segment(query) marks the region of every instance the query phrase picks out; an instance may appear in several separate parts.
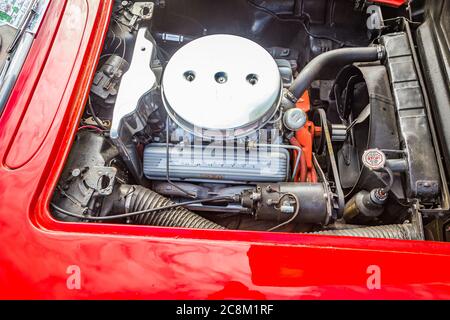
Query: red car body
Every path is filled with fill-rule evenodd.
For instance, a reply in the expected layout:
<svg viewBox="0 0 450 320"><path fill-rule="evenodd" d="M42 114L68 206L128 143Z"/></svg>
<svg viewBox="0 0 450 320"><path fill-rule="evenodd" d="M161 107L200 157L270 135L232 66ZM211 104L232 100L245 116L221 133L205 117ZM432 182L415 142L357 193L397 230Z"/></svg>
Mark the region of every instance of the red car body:
<svg viewBox="0 0 450 320"><path fill-rule="evenodd" d="M53 219L48 208L50 199L69 152L86 99L109 22L113 0L70 0L51 2L31 50L0 120L0 299L76 299L80 298L111 299L218 299L225 298L248 299L446 299L450 298L450 244L432 242L385 240L274 233L176 229L141 226L128 226L104 224L65 223ZM79 267L81 284L79 289L66 286L72 265ZM376 266L380 282L380 287L367 286L373 271ZM402 1L384 1L396 5Z"/></svg>

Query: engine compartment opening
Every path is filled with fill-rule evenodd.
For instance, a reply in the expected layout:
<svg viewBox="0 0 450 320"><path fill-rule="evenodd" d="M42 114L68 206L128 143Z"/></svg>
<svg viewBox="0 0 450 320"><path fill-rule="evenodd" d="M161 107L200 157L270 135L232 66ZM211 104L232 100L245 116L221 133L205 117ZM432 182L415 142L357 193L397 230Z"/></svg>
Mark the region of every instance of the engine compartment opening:
<svg viewBox="0 0 450 320"><path fill-rule="evenodd" d="M320 234L413 240L443 240L435 233L444 233L448 208L447 182L437 148L417 59L412 30L421 24L413 21L414 8L392 8L375 5L356 6L354 1L309 1L265 1L235 0L218 3L195 1L117 1L85 110L68 160L51 202L53 216L60 220L75 222L131 224L179 228L240 230Z"/></svg>

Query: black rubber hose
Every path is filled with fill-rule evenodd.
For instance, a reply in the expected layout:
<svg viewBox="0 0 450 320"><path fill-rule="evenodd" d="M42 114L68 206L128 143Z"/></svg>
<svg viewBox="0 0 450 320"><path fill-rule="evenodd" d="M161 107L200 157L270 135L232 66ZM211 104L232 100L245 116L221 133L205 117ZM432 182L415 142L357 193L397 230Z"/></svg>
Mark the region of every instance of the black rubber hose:
<svg viewBox="0 0 450 320"><path fill-rule="evenodd" d="M190 211L183 207L175 207L170 209L153 212L130 217L130 222L134 224L170 227L177 227L199 229L225 229L224 227L206 219ZM171 200L147 188L137 185L122 185L119 190L120 195L114 205L114 211L123 212L133 212L146 210L154 208L166 206L174 204Z"/></svg>
<svg viewBox="0 0 450 320"><path fill-rule="evenodd" d="M311 61L305 66L289 88L289 91L294 94L298 100L310 86L313 81L317 80L322 71L331 67L342 66L357 62L369 62L381 60L384 55L384 47L379 45L380 46L367 47L343 48L329 51L318 56Z"/></svg>
<svg viewBox="0 0 450 320"><path fill-rule="evenodd" d="M313 234L325 235L340 236L360 237L371 238L391 239L412 240L422 240L422 236L420 232L411 224L399 224L395 225L389 225L349 229L329 230L325 231L313 232Z"/></svg>

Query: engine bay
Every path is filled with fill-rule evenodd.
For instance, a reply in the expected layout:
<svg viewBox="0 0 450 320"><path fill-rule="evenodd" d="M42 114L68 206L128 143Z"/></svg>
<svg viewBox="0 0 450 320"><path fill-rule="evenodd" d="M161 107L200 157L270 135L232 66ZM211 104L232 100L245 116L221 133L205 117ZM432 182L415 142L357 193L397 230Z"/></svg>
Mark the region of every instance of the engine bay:
<svg viewBox="0 0 450 320"><path fill-rule="evenodd" d="M300 233L414 240L446 240L447 215L449 208L447 183L416 49L414 33L422 18L420 9L410 5L394 8L364 1L338 0L268 1L234 0L211 3L205 0L179 1L116 1L103 50L77 134L51 204L54 218L69 222L132 224L176 228L239 230Z"/></svg>

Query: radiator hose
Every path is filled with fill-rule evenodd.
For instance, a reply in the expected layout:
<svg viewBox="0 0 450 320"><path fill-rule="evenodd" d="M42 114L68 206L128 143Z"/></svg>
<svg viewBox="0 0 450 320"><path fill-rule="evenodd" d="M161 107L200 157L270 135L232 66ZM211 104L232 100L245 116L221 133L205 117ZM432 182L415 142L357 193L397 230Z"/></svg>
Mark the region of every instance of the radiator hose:
<svg viewBox="0 0 450 320"><path fill-rule="evenodd" d="M289 88L289 90L298 100L302 95L308 89L313 81L317 80L321 72L331 67L342 66L357 62L368 62L377 61L383 59L385 52L384 47L380 45L377 46L369 47L343 48L329 51L318 56L312 60L305 66Z"/></svg>
<svg viewBox="0 0 450 320"><path fill-rule="evenodd" d="M412 240L423 240L422 234L412 224L408 223L409 224L399 224L379 226L348 229L331 230L315 232L311 232L313 234L323 235L340 236L361 237L372 238L391 239Z"/></svg>
<svg viewBox="0 0 450 320"><path fill-rule="evenodd" d="M225 229L224 227L202 217L181 206L168 209L139 215L130 217L130 222L134 224L143 225L161 226L166 227L176 227L198 229ZM174 204L174 202L147 188L137 185L121 185L118 191L118 195L114 203L114 212L133 212L166 206Z"/></svg>

